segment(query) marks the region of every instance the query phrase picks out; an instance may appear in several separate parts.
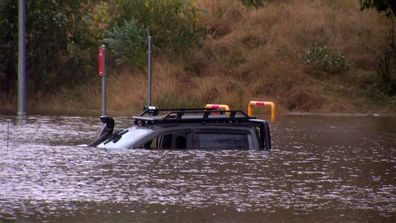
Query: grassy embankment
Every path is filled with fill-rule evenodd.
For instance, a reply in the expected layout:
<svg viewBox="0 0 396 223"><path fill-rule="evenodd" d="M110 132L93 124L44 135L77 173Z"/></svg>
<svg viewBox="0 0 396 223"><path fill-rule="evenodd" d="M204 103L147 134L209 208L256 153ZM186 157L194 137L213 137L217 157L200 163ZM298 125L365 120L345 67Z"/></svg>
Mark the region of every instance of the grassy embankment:
<svg viewBox="0 0 396 223"><path fill-rule="evenodd" d="M367 96L373 94L367 86L370 79L374 75L380 53L385 46L385 32L388 20L373 10L360 12L358 0L281 1L281 3L269 3L264 7L254 10L245 8L239 1L200 1L200 6L206 9L209 13L200 17L199 22L204 23L210 32L202 42L202 46L191 50L184 55L167 58L160 56L154 58L154 91L153 103L162 107L200 107L208 103L225 103L234 108L245 109L249 100L267 100L277 102L281 111L330 112L396 112L395 102L389 99L378 101ZM110 67L108 94L109 109L115 113L128 114L132 111L140 110L146 100L146 77L144 72L127 67ZM98 77L92 82L73 90L67 89L60 90L58 94L38 96L29 102L29 108L37 112L62 111L66 108L80 110L100 108L100 81ZM340 72L328 72L315 65L302 63L304 56L315 44L325 47L344 56L350 63L350 68ZM15 102L8 105L14 106Z"/></svg>

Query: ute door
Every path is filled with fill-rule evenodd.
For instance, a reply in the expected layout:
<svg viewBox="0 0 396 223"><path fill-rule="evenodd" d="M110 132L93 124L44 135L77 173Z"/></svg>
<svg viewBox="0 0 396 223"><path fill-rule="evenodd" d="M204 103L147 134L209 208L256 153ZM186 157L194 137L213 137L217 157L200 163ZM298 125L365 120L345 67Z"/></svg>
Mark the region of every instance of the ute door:
<svg viewBox="0 0 396 223"><path fill-rule="evenodd" d="M272 146L271 143L271 138L269 125L267 121L263 120L256 119L252 119L249 121L257 123L260 125L257 127L256 128L256 134L258 135L259 141L259 145L260 149L265 150L270 150Z"/></svg>

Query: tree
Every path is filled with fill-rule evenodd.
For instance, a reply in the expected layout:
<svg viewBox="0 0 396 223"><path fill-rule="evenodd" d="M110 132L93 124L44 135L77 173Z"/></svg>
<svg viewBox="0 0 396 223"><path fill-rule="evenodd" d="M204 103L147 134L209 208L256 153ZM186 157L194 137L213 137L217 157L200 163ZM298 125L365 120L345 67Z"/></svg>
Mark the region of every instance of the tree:
<svg viewBox="0 0 396 223"><path fill-rule="evenodd" d="M385 12L388 17L392 20L391 25L388 29L386 35L386 41L387 47L383 51L381 56L380 54L377 70L377 80L375 84L378 90L387 95L392 96L396 96L396 39L394 23L394 19L396 16L396 0L361 0L361 9L376 8L378 12Z"/></svg>
<svg viewBox="0 0 396 223"><path fill-rule="evenodd" d="M375 8L380 12L384 11L388 17L389 16L393 15L394 17L396 14L396 0L361 0L360 2L361 6L361 10L362 10L370 8Z"/></svg>
<svg viewBox="0 0 396 223"><path fill-rule="evenodd" d="M154 53L161 51L161 54L171 53L175 52L182 53L187 49L198 42L203 30L197 23L197 14L202 11L197 6L195 0L117 0L113 10L115 24L106 31L106 36L105 40L116 57L116 62L119 64L126 62L135 66L141 68L144 62L144 56L147 46L146 38L148 33L153 37L153 47Z"/></svg>
<svg viewBox="0 0 396 223"><path fill-rule="evenodd" d="M52 91L56 91L61 86L67 85L74 86L89 74L96 62L92 59L96 53L100 35L93 35L91 29L93 25L91 15L95 6L101 1L97 0L68 0L70 1L27 0L26 3L27 28L26 26L27 38L27 65L28 91L36 93ZM0 88L0 92L4 92L8 95L12 95L16 89L18 45L18 1L12 0L0 0L0 62L0 79L1 83Z"/></svg>
<svg viewBox="0 0 396 223"><path fill-rule="evenodd" d="M7 95L14 93L15 87L12 87L16 84L17 70L17 57L16 53L18 44L17 43L17 37L18 29L17 25L18 17L18 4L12 4L13 0L2 0L0 3L0 30L2 30L0 33L0 84L0 92L3 92Z"/></svg>

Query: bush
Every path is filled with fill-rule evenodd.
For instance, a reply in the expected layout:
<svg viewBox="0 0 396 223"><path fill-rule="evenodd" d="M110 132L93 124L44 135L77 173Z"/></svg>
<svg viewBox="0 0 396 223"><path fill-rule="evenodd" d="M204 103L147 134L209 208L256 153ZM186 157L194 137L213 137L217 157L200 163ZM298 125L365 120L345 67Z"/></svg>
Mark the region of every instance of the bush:
<svg viewBox="0 0 396 223"><path fill-rule="evenodd" d="M263 6L266 1L267 0L241 0L241 1L243 4L244 5L249 8L258 8Z"/></svg>
<svg viewBox="0 0 396 223"><path fill-rule="evenodd" d="M348 60L339 52L335 53L325 46L319 46L318 44L314 44L312 48L308 51L306 53L303 57L303 63L306 64L312 64L316 66L320 69L327 72L337 74L347 71L352 67L352 63Z"/></svg>

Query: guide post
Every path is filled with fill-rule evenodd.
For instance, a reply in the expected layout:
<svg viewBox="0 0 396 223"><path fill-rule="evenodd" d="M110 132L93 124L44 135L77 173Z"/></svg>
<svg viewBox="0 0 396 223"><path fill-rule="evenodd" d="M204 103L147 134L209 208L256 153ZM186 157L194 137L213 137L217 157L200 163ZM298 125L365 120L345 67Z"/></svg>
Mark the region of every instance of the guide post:
<svg viewBox="0 0 396 223"><path fill-rule="evenodd" d="M148 93L147 106L151 106L152 100L152 38L149 34L148 39Z"/></svg>
<svg viewBox="0 0 396 223"><path fill-rule="evenodd" d="M105 45L101 45L103 46L99 47L99 74L102 80L102 116L106 115L106 74L106 47Z"/></svg>

